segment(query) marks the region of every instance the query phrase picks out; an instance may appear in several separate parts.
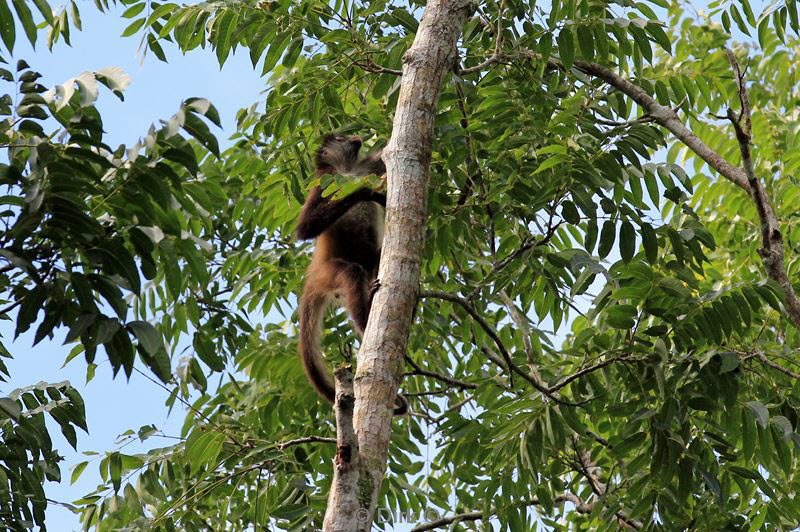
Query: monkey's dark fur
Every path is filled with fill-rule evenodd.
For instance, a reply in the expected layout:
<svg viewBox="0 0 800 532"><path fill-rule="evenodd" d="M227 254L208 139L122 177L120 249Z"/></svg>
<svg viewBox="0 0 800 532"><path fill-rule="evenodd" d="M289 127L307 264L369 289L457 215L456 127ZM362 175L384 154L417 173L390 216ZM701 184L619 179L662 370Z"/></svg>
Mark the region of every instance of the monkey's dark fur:
<svg viewBox="0 0 800 532"><path fill-rule="evenodd" d="M297 239L316 239L314 253L306 274L306 282L299 306L300 328L299 351L310 381L321 395L333 403L335 395L335 386L322 358L319 339L325 309L333 297L341 298L360 337L366 328L374 288L377 284L377 277L383 234L385 195L365 186L338 200L323 196L321 186L316 186L309 194L299 216L296 231ZM347 137L330 134L325 136L316 154L316 178L329 173L357 177L372 175L384 176L386 171L380 151L372 152L359 160L361 141L359 137ZM407 409L407 401L398 395L395 414L404 414Z"/></svg>

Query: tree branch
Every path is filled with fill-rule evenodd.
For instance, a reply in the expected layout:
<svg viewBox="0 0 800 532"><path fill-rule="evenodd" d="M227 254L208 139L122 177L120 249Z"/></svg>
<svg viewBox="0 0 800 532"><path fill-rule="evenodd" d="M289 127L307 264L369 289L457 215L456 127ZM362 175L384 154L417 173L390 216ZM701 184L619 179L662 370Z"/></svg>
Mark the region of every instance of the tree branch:
<svg viewBox="0 0 800 532"><path fill-rule="evenodd" d="M598 468L588 452L584 449L579 449L577 445L578 438L573 434L573 446L578 462L578 467L577 472L584 476L587 480L592 491L598 498L598 500L602 500L607 492L607 486L600 478L598 472ZM629 518L626 514L621 511L615 511L615 515L620 524L625 528L641 529L643 525L640 521Z"/></svg>
<svg viewBox="0 0 800 532"><path fill-rule="evenodd" d="M751 195L757 211L760 223L762 244L759 254L769 277L777 283L783 291L785 307L790 319L796 327L800 328L800 303L785 269L785 262L783 240L779 225L763 183L756 176L751 153L752 128L751 123L751 110L747 90L744 84L744 75L740 68L732 50L726 48L725 53L735 75L741 108L738 118L730 107L727 113L727 117L734 127L744 169L751 191Z"/></svg>
<svg viewBox="0 0 800 532"><path fill-rule="evenodd" d="M448 376L423 369L417 364L410 357L406 355L405 360L414 368L414 372L407 373L411 375L418 375L430 377L462 389L476 389L478 385L471 383L461 381Z"/></svg>
<svg viewBox="0 0 800 532"><path fill-rule="evenodd" d="M313 436L306 437L290 440L276 444L276 448L279 450L283 450L288 447L308 443L335 443L338 441L334 438L325 437Z"/></svg>
<svg viewBox="0 0 800 532"><path fill-rule="evenodd" d="M484 512L480 511L474 511L441 518L413 528L411 532L422 532L445 527L451 524L455 524L466 521L475 521L483 519ZM569 493L565 493L554 498L555 503L559 503L570 502L574 504L578 513L587 514L592 511L593 504L586 504L576 495ZM540 504L537 498L533 498L514 504L514 506L536 506ZM499 511L495 509L490 512L490 515L494 515Z"/></svg>
<svg viewBox="0 0 800 532"><path fill-rule="evenodd" d="M464 75L480 71L502 59L502 55L500 50L502 46L503 17L505 9L505 0L501 0L498 12L497 28L495 34L495 46L493 54L484 61L477 65L461 70L460 70L459 74Z"/></svg>
<svg viewBox="0 0 800 532"><path fill-rule="evenodd" d="M444 292L420 291L419 297L424 298L428 297L442 299L459 305L477 322L492 339L506 361L510 384L513 386L513 382L512 371L513 363L509 354L502 341L492 327L481 317L470 303L463 298Z"/></svg>
<svg viewBox="0 0 800 532"><path fill-rule="evenodd" d="M733 165L713 150L684 125L674 109L661 105L641 88L607 68L598 64L577 60L573 64L575 68L588 75L602 80L633 99L644 111L649 118L668 130L719 174L744 190L752 197L756 206L762 229L762 247L759 251L768 276L781 286L788 318L796 327L800 328L800 302L786 272L782 234L763 185L756 177L750 153L750 107L742 73L732 51L726 49L726 54L736 74L741 110L740 116L745 126L740 125L740 119L730 111L727 116L734 124L742 158L743 169ZM549 68L566 71L564 64L550 57L546 62ZM514 57L508 54L496 53L486 61L497 62ZM540 54L525 50L517 54L533 60L541 60Z"/></svg>
<svg viewBox="0 0 800 532"><path fill-rule="evenodd" d="M757 352L756 355L760 362L796 380L800 380L800 374L799 374L788 369L771 360L762 352Z"/></svg>
<svg viewBox="0 0 800 532"><path fill-rule="evenodd" d="M360 507L357 490L351 489L358 482L360 459L359 448L353 422L354 395L352 370L348 367L340 367L334 370L335 388L336 389L334 407L337 431L336 443L337 447L334 459L334 477L328 499L328 505L323 524L324 530L336 530L335 524L337 519L347 518L352 519L358 514Z"/></svg>

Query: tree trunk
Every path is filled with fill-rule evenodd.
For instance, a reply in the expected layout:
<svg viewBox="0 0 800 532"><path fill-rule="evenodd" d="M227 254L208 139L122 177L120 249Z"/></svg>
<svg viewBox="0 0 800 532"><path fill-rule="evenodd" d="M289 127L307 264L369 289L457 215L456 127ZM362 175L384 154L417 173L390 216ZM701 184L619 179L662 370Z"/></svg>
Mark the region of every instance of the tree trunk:
<svg viewBox="0 0 800 532"><path fill-rule="evenodd" d="M386 466L393 410L402 372L402 364L413 311L417 297L427 204L428 169L431 155L434 115L443 78L452 67L457 53L457 42L464 23L474 8L467 0L431 0L426 7L413 44L403 57L403 74L391 138L383 153L388 179L386 226L379 273L380 287L375 296L362 346L358 354L354 386L355 406L352 420L357 440L357 452L336 454L351 457L352 463L337 463L336 471L348 471L348 475L335 473L323 527L327 531L370 531Z"/></svg>

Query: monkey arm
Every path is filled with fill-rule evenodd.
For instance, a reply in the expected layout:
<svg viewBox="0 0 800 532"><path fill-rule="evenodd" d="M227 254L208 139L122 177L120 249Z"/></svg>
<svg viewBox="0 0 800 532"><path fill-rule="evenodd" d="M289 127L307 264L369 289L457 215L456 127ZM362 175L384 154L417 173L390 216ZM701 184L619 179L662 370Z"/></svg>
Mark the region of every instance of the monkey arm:
<svg viewBox="0 0 800 532"><path fill-rule="evenodd" d="M341 199L337 200L332 200L323 196L321 188L317 186L310 193L300 213L296 230L296 237L302 240L315 238L333 224L357 203L365 201L374 201L385 206L386 199L384 194L374 191L366 187L362 187Z"/></svg>

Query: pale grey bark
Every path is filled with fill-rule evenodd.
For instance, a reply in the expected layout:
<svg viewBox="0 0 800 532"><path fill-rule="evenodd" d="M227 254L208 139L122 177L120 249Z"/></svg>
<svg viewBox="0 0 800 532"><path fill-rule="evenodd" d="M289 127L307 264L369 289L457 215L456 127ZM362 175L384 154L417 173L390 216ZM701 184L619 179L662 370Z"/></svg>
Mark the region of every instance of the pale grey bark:
<svg viewBox="0 0 800 532"><path fill-rule="evenodd" d="M354 383L355 401L353 424L357 441L356 463L350 465L351 474L335 474L326 512L324 530L348 532L370 530L387 461L392 419L412 313L417 297L427 204L428 170L432 148L434 115L443 79L453 66L457 53L457 42L466 19L475 8L466 0L431 0L426 7L413 44L403 57L403 73L391 138L383 153L388 179L385 232L379 273L380 287L374 298L368 323L357 359L357 370ZM354 499L359 508L353 512Z"/></svg>
<svg viewBox="0 0 800 532"><path fill-rule="evenodd" d="M334 459L334 477L332 485L339 488L330 490L328 500L328 506L323 525L323 530L356 530L356 528L345 528L349 522L357 522L363 513L359 511L359 505L357 488L359 460L358 443L355 435L353 421L354 396L353 385L353 374L348 366L347 368L337 368L334 372L336 394L334 404L337 432L337 450ZM336 508L336 512L330 512L331 508Z"/></svg>

